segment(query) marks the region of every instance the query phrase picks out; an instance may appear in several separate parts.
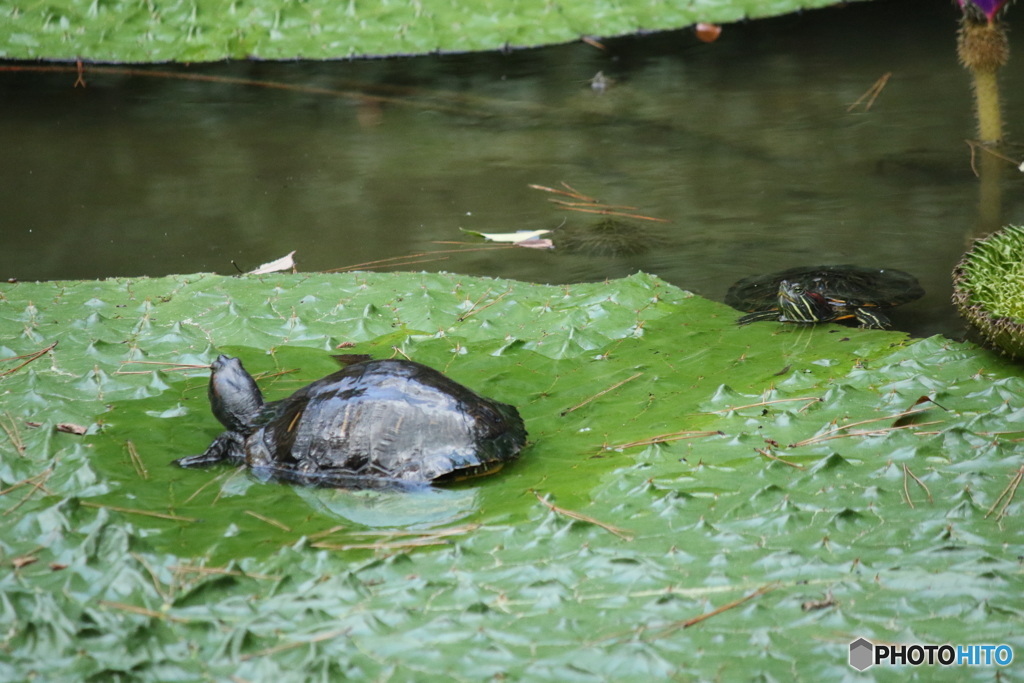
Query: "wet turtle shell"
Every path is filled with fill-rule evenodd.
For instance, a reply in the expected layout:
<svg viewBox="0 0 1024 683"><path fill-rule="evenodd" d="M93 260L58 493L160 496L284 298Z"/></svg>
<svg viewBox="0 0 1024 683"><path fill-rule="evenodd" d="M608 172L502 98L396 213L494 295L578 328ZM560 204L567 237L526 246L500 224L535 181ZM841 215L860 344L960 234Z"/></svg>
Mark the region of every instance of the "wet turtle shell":
<svg viewBox="0 0 1024 683"><path fill-rule="evenodd" d="M855 318L863 327L883 329L891 325L881 310L916 300L925 294L914 275L894 269L875 269L849 265L831 265L793 268L772 274L749 277L736 282L727 293L725 303L749 314L739 318L739 324L765 320L802 323L826 322Z"/></svg>
<svg viewBox="0 0 1024 683"><path fill-rule="evenodd" d="M515 407L485 398L425 365L405 360L348 360L348 366L301 389L283 400L264 404L259 388L238 359L221 355L213 364L209 387L212 411L225 428L204 453L174 461L186 469L224 462L247 465L259 476L312 485L347 487L372 486L374 481L429 482L486 473L517 457L528 435Z"/></svg>

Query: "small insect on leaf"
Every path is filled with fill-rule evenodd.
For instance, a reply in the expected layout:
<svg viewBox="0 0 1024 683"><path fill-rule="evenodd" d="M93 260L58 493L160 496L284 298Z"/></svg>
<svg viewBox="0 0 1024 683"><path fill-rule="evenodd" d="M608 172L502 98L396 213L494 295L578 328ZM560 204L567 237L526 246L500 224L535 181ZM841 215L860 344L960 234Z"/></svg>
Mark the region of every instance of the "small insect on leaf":
<svg viewBox="0 0 1024 683"><path fill-rule="evenodd" d="M714 42L719 36L722 30L720 26L714 24L701 22L697 24L694 28L697 38L703 42L708 43Z"/></svg>

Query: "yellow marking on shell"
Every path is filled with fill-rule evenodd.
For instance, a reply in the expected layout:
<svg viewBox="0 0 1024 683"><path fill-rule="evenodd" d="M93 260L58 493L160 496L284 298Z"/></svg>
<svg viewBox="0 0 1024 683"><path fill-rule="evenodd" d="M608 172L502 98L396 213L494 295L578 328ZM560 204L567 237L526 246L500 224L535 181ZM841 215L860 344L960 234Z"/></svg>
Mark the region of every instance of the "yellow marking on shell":
<svg viewBox="0 0 1024 683"><path fill-rule="evenodd" d="M299 410L293 418L287 429L287 433L291 433L294 428L303 414L303 410Z"/></svg>
<svg viewBox="0 0 1024 683"><path fill-rule="evenodd" d="M455 482L462 481L492 474L502 469L504 463L498 463L492 466L482 465L453 476L450 481Z"/></svg>
<svg viewBox="0 0 1024 683"><path fill-rule="evenodd" d="M344 438L347 432L349 422L349 418L350 412L352 408L352 403L347 403L343 415L343 421L340 427L339 432L339 437Z"/></svg>

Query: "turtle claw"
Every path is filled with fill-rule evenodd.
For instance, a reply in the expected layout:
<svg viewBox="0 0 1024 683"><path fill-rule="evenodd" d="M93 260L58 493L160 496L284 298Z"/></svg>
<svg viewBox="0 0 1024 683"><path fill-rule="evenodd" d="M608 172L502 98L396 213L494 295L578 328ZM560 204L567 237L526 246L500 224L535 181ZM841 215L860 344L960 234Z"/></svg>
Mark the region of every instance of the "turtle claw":
<svg viewBox="0 0 1024 683"><path fill-rule="evenodd" d="M184 457L173 461L173 464L186 469L203 468L222 462L236 462L243 461L242 447L236 434L229 432L225 432L218 436L208 448L202 454Z"/></svg>

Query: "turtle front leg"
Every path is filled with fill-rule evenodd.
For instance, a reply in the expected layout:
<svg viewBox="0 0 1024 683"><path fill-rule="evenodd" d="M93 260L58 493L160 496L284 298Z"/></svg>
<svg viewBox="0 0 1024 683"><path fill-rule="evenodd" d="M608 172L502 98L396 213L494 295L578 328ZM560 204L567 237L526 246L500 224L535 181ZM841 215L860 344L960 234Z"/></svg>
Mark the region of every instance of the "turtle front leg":
<svg viewBox="0 0 1024 683"><path fill-rule="evenodd" d="M861 327L869 329L888 329L891 325L891 321L883 314L876 309L858 308L854 312L855 316Z"/></svg>
<svg viewBox="0 0 1024 683"><path fill-rule="evenodd" d="M244 437L235 432L224 432L218 436L202 454L183 457L172 462L182 468L201 468L222 462L235 463L244 462Z"/></svg>
<svg viewBox="0 0 1024 683"><path fill-rule="evenodd" d="M744 325L755 322L764 321L780 321L779 311L775 310L766 310L764 311L757 311L740 317L737 321L737 325Z"/></svg>

